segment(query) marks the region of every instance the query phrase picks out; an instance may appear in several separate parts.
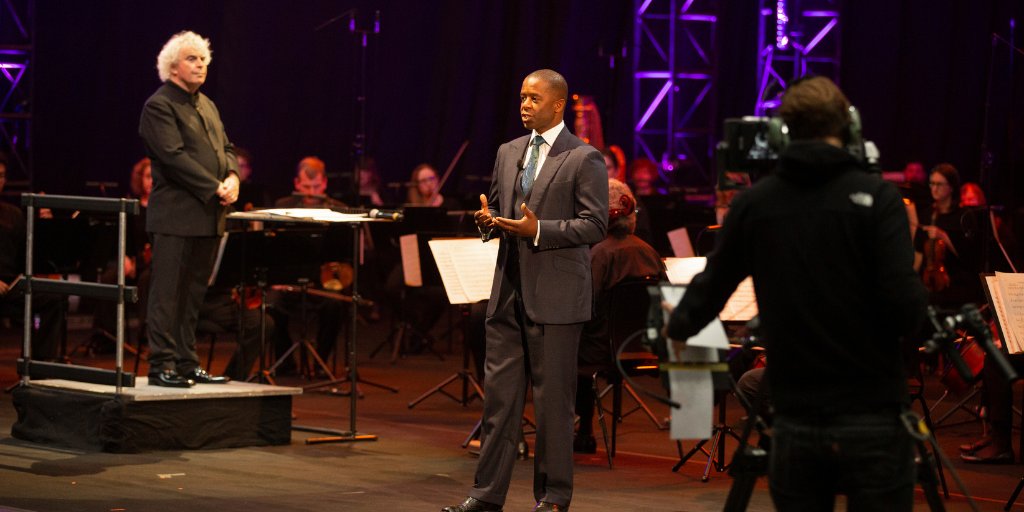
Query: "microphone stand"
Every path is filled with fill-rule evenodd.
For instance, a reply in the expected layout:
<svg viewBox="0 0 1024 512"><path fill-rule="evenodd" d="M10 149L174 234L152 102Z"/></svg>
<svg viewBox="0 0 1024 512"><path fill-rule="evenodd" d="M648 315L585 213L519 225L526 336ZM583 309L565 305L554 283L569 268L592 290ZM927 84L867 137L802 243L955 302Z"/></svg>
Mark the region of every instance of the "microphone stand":
<svg viewBox="0 0 1024 512"><path fill-rule="evenodd" d="M353 8L317 26L313 31L319 31L344 18L348 18L348 31L356 35L359 42L359 71L357 79L358 89L356 100L358 125L352 144L352 152L355 162L355 168L353 174L351 189L354 204L359 202L360 194L360 171L365 167L366 159L366 79L368 36L371 34L376 35L380 33L380 10L374 10L374 20L371 28L363 28L357 27L356 18L358 14L358 9Z"/></svg>

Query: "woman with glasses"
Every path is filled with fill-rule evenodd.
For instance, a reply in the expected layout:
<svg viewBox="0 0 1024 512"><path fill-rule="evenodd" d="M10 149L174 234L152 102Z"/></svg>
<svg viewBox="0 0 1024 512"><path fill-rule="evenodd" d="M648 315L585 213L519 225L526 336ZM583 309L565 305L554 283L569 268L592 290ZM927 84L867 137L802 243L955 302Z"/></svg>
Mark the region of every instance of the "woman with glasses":
<svg viewBox="0 0 1024 512"><path fill-rule="evenodd" d="M977 276L979 269L979 241L969 237L964 225L965 213L959 202L960 177L956 168L947 162L936 166L929 175L928 184L933 202L930 208L925 208L920 219L921 225L915 240L915 251L919 253L915 261L930 292L930 303L942 309L958 310L964 303L981 301L980 281Z"/></svg>

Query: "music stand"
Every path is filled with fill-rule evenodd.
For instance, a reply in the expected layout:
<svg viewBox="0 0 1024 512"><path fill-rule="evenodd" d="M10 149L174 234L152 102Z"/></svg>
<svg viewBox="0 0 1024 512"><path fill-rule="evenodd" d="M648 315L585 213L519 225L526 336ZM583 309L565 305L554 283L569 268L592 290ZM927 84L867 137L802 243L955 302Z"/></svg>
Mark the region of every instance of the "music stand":
<svg viewBox="0 0 1024 512"><path fill-rule="evenodd" d="M306 285L318 277L319 271L319 258L322 252L324 237L322 226L307 224L284 225L279 222L264 230L248 232L229 232L223 242L215 264L211 285L225 287L238 286L241 290L248 286L257 286L261 294L261 313L260 320L261 348L260 367L257 375L261 382L275 383L272 373L297 349L309 350L318 366L330 375L328 367L318 356L306 334ZM266 355L269 350L266 338L266 293L270 283L298 283L302 296L303 333L301 339L294 342L268 369ZM241 261L240 265L223 265L223 261Z"/></svg>
<svg viewBox="0 0 1024 512"><path fill-rule="evenodd" d="M463 367L408 404L408 408L412 408L433 394L440 393L465 406L469 403L469 387L471 384L481 400L484 396L482 388L470 371L469 364L469 309L471 304L489 299L492 281L498 253L499 243L482 243L479 238L431 239L428 244L450 303L461 306L464 318ZM444 387L460 379L462 383L462 395L461 400L445 391Z"/></svg>
<svg viewBox="0 0 1024 512"><path fill-rule="evenodd" d="M426 349L440 360L444 360L443 356L434 348L437 340L429 334L429 325L421 329L409 318L408 312L410 289L434 291L434 287L440 287L442 283L436 264L430 255L429 240L436 236L448 236L440 233L421 232L402 235L399 240L403 278L401 296L396 314L397 320L391 331L370 354L371 359L387 344L391 344L392 357L390 361L393 365L400 356L408 336L411 333L424 340ZM428 295L427 300L435 298Z"/></svg>
<svg viewBox="0 0 1024 512"><path fill-rule="evenodd" d="M310 438L306 440L306 444L337 442L376 441L377 435L359 433L357 429L357 393L350 393L350 419L349 430L343 431L313 427L293 425L291 429L317 433L328 434L328 437ZM337 214L329 216L320 216L299 221L319 223L332 222L347 224L351 229L353 244L353 270L352 297L356 304L359 300L358 287L358 264L361 245L360 235L362 223L378 220L369 218L364 214ZM353 390L358 379L357 372L356 345L358 324L357 320L358 310L353 306L350 327L348 381L353 383ZM238 212L230 214L228 218L276 222L287 220L296 220L296 217L286 216L269 211L267 212Z"/></svg>

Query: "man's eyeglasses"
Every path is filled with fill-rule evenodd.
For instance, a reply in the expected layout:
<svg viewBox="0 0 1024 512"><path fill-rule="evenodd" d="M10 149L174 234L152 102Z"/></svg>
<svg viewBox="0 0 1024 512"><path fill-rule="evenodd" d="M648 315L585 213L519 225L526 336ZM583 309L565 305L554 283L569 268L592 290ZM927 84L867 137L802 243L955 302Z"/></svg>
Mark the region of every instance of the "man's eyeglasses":
<svg viewBox="0 0 1024 512"><path fill-rule="evenodd" d="M940 182L931 182L931 181L927 184L931 187L942 187L949 186L949 184L948 183Z"/></svg>

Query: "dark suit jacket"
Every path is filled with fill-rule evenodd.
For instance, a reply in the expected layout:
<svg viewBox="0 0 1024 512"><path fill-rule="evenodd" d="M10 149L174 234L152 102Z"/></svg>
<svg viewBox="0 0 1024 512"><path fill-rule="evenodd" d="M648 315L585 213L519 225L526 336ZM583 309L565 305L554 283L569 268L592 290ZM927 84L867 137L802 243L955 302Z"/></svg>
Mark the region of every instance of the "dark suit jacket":
<svg viewBox="0 0 1024 512"><path fill-rule="evenodd" d="M564 128L552 146L527 200L527 205L540 219L540 245L535 247L532 240L506 236L500 248L487 316L492 316L497 306L506 266L518 263L521 282L521 293L526 313L533 322L540 324L571 324L591 320L593 291L590 261L590 246L604 240L607 228L608 200L607 174L602 155ZM515 203L516 185L520 174L519 165L530 139L528 135L503 144L498 150L488 202L492 215L510 218L521 217L519 205ZM510 261L509 246L512 242L518 245L519 261ZM486 235L485 239L499 235L496 230Z"/></svg>
<svg viewBox="0 0 1024 512"><path fill-rule="evenodd" d="M193 95L167 80L146 102L140 120L139 132L144 142L147 154L152 160L153 189L149 201L147 228L149 232L182 236L215 236L223 233L226 207L221 206L215 190L230 172L237 172L237 163L233 148L226 135L217 108L211 100L201 93Z"/></svg>

